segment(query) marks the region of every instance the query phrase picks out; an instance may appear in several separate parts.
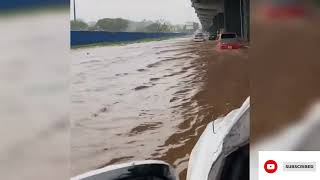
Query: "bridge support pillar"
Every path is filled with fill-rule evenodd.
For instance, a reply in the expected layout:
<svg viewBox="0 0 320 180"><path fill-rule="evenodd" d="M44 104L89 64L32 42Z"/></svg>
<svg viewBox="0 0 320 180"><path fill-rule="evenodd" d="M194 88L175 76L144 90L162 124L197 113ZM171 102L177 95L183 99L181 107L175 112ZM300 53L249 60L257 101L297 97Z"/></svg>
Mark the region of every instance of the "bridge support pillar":
<svg viewBox="0 0 320 180"><path fill-rule="evenodd" d="M221 32L220 31L224 26L224 18L223 20L224 16L223 13L219 13L214 17L212 22L213 22L212 26L209 28L209 32L212 34L216 34L217 32Z"/></svg>
<svg viewBox="0 0 320 180"><path fill-rule="evenodd" d="M242 0L240 1L241 9L241 30L242 28L241 32L242 32L241 36L244 40L249 41L250 39L250 1L248 0Z"/></svg>
<svg viewBox="0 0 320 180"><path fill-rule="evenodd" d="M224 14L222 13L218 13L216 17L217 21L218 29L219 33L221 29L223 29L225 24L224 23Z"/></svg>
<svg viewBox="0 0 320 180"><path fill-rule="evenodd" d="M250 12L250 5L249 0L224 0L224 25L225 32L234 32L236 33L245 40L249 41L249 32L250 22L249 18Z"/></svg>
<svg viewBox="0 0 320 180"><path fill-rule="evenodd" d="M225 32L234 32L241 36L241 27L240 8L240 0L224 0L224 5L225 27Z"/></svg>

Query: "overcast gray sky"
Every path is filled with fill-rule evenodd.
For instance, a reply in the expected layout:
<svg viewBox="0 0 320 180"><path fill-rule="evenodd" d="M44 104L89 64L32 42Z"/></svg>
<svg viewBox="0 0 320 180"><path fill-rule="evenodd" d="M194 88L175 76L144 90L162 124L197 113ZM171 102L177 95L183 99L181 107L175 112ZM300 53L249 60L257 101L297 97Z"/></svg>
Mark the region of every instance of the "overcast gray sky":
<svg viewBox="0 0 320 180"><path fill-rule="evenodd" d="M94 21L103 18L117 18L119 17L136 21L140 21L144 19L149 20L153 20L164 19L174 24L182 24L188 21L198 22L198 19L191 5L191 0L76 0L76 9L77 19L81 19L87 22ZM71 0L71 9L70 18L73 19L73 0Z"/></svg>

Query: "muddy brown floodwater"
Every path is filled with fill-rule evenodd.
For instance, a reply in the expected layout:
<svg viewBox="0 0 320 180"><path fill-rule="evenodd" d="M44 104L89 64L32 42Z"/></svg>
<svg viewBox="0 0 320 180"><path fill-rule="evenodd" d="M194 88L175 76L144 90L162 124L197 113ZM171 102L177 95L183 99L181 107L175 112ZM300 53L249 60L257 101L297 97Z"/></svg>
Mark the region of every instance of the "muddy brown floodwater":
<svg viewBox="0 0 320 180"><path fill-rule="evenodd" d="M320 100L320 85L319 81L320 73L320 59L319 54L320 28L319 13L300 18L285 19L287 18L267 19L257 18L257 12L254 12L252 20L252 43L254 44L250 50L250 91L252 107L251 110L251 143L257 142L268 136L276 133L295 123L303 117L312 104Z"/></svg>
<svg viewBox="0 0 320 180"><path fill-rule="evenodd" d="M166 161L174 166L181 179L185 179L190 152L204 129L209 122L235 108L239 107L249 94L249 87L247 63L247 49L221 51L215 48L215 42L195 43L188 37L153 42L133 44L122 46L111 46L77 49L72 51L72 66L71 99L72 103L71 118L71 168L73 176L94 169L108 165L126 162L134 160L157 159Z"/></svg>

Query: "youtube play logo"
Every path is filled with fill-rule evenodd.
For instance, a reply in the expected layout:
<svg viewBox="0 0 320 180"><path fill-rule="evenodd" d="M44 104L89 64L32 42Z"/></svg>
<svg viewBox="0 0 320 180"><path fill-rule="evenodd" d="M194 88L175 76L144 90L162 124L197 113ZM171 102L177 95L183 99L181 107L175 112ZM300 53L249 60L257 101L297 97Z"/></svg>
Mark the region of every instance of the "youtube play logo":
<svg viewBox="0 0 320 180"><path fill-rule="evenodd" d="M265 171L268 173L272 173L276 172L278 167L277 163L273 160L269 160L265 162L264 167Z"/></svg>

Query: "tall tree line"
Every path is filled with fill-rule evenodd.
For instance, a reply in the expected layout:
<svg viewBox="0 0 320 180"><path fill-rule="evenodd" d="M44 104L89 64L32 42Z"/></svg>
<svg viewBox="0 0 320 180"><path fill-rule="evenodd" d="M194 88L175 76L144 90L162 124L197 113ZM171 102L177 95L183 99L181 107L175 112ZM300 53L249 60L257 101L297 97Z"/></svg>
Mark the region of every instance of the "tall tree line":
<svg viewBox="0 0 320 180"><path fill-rule="evenodd" d="M144 20L139 22L131 21L126 19L118 18L104 18L102 19L101 19L96 22L89 25L89 24L81 20L73 21L71 21L71 30L83 30L98 31L119 32L189 32L191 31L186 29L185 25L173 25L166 21L165 20L149 21ZM195 26L195 30L199 26Z"/></svg>

